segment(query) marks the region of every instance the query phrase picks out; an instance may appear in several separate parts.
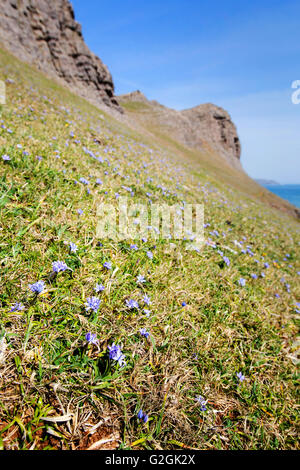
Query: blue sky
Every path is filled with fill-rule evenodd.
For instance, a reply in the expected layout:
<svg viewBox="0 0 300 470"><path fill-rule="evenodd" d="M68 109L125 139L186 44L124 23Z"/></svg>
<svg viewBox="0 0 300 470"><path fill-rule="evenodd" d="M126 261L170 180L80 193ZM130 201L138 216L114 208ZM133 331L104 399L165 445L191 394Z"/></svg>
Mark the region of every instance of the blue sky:
<svg viewBox="0 0 300 470"><path fill-rule="evenodd" d="M242 164L250 176L277 180L282 183L300 183L300 106L292 103L292 82L300 78L299 62L300 52L300 2L285 0L278 1L254 0L250 2L227 0L220 1L182 0L115 0L110 2L101 0L72 0L76 20L81 23L84 37L90 49L101 58L112 74L117 95L139 89L150 99L155 99L165 105L179 110L195 106L202 103L211 102L223 107L229 112L237 127L242 145Z"/></svg>

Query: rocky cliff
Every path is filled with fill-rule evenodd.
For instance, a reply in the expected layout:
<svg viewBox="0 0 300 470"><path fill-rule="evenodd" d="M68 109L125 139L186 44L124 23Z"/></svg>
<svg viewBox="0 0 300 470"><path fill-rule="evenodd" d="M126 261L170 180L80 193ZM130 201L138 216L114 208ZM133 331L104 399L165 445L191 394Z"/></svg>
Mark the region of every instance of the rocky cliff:
<svg viewBox="0 0 300 470"><path fill-rule="evenodd" d="M222 108L209 103L197 106L180 112L182 117L188 119L190 126L184 137L187 145L191 147L201 148L203 140L211 144L213 148L233 166L237 168L241 168L240 159L241 147L240 142L235 125L232 121L230 115Z"/></svg>
<svg viewBox="0 0 300 470"><path fill-rule="evenodd" d="M22 60L35 65L44 72L52 77L57 78L71 89L83 97L98 104L123 112L114 95L114 87L111 75L107 68L97 56L91 52L85 43L82 34L80 24L75 21L73 8L68 0L1 0L0 19L0 42L15 55Z"/></svg>
<svg viewBox="0 0 300 470"><path fill-rule="evenodd" d="M68 0L0 0L0 42L10 51L22 60L34 64L48 75L57 79L76 93L101 107L105 106L110 110L117 110L119 115L124 112L114 95L114 86L112 78L107 68L97 56L90 51L84 41L79 23L75 20L73 8ZM161 105L155 101L149 101L140 91L120 96L121 103L136 102L141 102L150 108L156 124L166 133L186 146L202 150L207 150L207 144L233 167L241 169L240 160L240 143L236 129L228 113L223 109L212 104L203 104L187 110L177 111ZM145 113L144 117L149 120L149 114Z"/></svg>
<svg viewBox="0 0 300 470"><path fill-rule="evenodd" d="M150 121L163 131L188 147L203 150L207 149L207 145L221 156L231 166L238 169L242 169L240 161L241 148L239 139L236 128L231 119L229 114L222 108L212 104L202 104L193 108L180 111L174 110L162 105L156 101L147 99L139 90L125 95L121 95L117 98L121 104L128 107L128 103L140 103L140 106L131 108L135 111L136 117L141 121Z"/></svg>

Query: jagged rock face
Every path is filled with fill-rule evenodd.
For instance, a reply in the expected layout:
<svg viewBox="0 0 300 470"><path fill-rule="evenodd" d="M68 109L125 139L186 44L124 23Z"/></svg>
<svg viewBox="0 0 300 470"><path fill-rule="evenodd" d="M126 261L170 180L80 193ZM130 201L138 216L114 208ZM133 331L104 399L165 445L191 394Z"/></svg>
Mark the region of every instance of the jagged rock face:
<svg viewBox="0 0 300 470"><path fill-rule="evenodd" d="M213 147L230 162L232 166L240 167L240 159L241 149L239 137L238 137L236 128L229 115L224 109L215 105L209 103L207 104L203 104L186 110L180 111L182 115L188 118L191 125L191 133L186 136L189 141L187 145L194 147L198 147L201 145L201 141L204 140L212 144Z"/></svg>
<svg viewBox="0 0 300 470"><path fill-rule="evenodd" d="M118 96L120 103L130 101L144 103L151 112L139 112L139 117L141 121L154 120L164 133L165 132L188 147L195 148L201 150L207 149L207 144L222 157L226 160L229 165L238 169L242 169L240 162L241 147L236 128L229 115L225 110L210 103L197 106L193 108L181 111L177 111L164 106L153 100L149 100L139 90L125 95Z"/></svg>
<svg viewBox="0 0 300 470"><path fill-rule="evenodd" d="M0 40L6 48L23 61L34 64L44 72L52 77L57 78L75 92L96 104L108 106L122 112L122 108L119 105L114 95L114 87L111 75L107 68L97 56L91 52L85 43L82 34L80 24L75 21L73 8L68 0L1 0L0 19Z"/></svg>
<svg viewBox="0 0 300 470"><path fill-rule="evenodd" d="M120 95L120 98L125 101L139 102L146 103L154 103L154 101L149 101L146 97L140 90L137 90L130 93L128 93L124 95Z"/></svg>

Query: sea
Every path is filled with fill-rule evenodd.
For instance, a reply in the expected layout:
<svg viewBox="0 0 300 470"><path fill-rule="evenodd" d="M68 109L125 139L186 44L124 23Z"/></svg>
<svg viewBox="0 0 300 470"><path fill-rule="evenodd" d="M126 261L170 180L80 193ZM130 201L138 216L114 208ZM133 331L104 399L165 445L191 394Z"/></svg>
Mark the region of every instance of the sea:
<svg viewBox="0 0 300 470"><path fill-rule="evenodd" d="M289 202L299 208L300 208L300 184L277 185L272 185L264 184L263 186L271 192L272 192L284 199L288 200Z"/></svg>

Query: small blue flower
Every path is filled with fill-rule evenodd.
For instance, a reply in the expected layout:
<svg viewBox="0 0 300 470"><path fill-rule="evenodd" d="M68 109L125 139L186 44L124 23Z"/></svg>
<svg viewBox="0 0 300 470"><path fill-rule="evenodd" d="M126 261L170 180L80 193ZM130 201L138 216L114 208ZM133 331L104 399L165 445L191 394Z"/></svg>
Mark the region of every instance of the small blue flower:
<svg viewBox="0 0 300 470"><path fill-rule="evenodd" d="M109 354L109 358L112 360L117 361L120 366L124 366L126 363L125 359L125 355L123 354L122 353L120 346L117 345L116 346L114 342L111 346L108 346Z"/></svg>
<svg viewBox="0 0 300 470"><path fill-rule="evenodd" d="M139 331L141 335L145 337L147 340L150 335L150 333L146 331L146 330L145 328L141 328Z"/></svg>
<svg viewBox="0 0 300 470"><path fill-rule="evenodd" d="M57 261L52 263L53 272L59 273L57 272L62 272L68 269L68 266L63 262L61 261Z"/></svg>
<svg viewBox="0 0 300 470"><path fill-rule="evenodd" d="M239 282L239 285L244 286L245 286L246 282L246 280L242 278L240 278L238 282Z"/></svg>
<svg viewBox="0 0 300 470"><path fill-rule="evenodd" d="M80 182L86 185L89 185L89 181L82 177L79 179Z"/></svg>
<svg viewBox="0 0 300 470"><path fill-rule="evenodd" d="M187 305L186 302L183 301L181 305L183 306L181 307L185 307Z"/></svg>
<svg viewBox="0 0 300 470"><path fill-rule="evenodd" d="M39 294L44 290L45 286L45 285L44 281L39 281L33 284L29 285L30 290L35 293L38 294Z"/></svg>
<svg viewBox="0 0 300 470"><path fill-rule="evenodd" d="M137 284L145 283L146 281L146 280L142 275L138 275L137 280L136 279Z"/></svg>
<svg viewBox="0 0 300 470"><path fill-rule="evenodd" d="M153 253L151 251L147 251L147 253L146 254L149 259L153 259Z"/></svg>
<svg viewBox="0 0 300 470"><path fill-rule="evenodd" d="M105 289L105 287L101 284L96 284L96 287L94 289L97 293L99 292L103 292Z"/></svg>
<svg viewBox="0 0 300 470"><path fill-rule="evenodd" d="M243 382L245 380L245 376L240 372L239 371L236 375L240 382Z"/></svg>
<svg viewBox="0 0 300 470"><path fill-rule="evenodd" d="M89 297L91 298L87 298L87 301L85 305L86 307L86 311L92 310L96 313L100 307L101 299L100 299L96 297Z"/></svg>
<svg viewBox="0 0 300 470"><path fill-rule="evenodd" d="M138 246L136 244L132 244L131 246L130 244L130 249L133 250L137 251L138 250Z"/></svg>
<svg viewBox="0 0 300 470"><path fill-rule="evenodd" d="M78 249L75 243L71 242L70 242L69 246L70 250L71 253L75 253Z"/></svg>
<svg viewBox="0 0 300 470"><path fill-rule="evenodd" d="M103 267L107 269L108 270L112 269L112 265L111 262L104 262L103 265Z"/></svg>
<svg viewBox="0 0 300 470"><path fill-rule="evenodd" d="M206 405L207 401L208 400L206 400L200 395L195 398L196 401L200 406L201 411L206 411L207 409Z"/></svg>
<svg viewBox="0 0 300 470"><path fill-rule="evenodd" d="M85 337L88 343L92 344L97 345L99 344L99 340L97 339L97 335L95 334L90 333L92 332L88 332Z"/></svg>
<svg viewBox="0 0 300 470"><path fill-rule="evenodd" d="M149 297L145 294L143 298L143 302L147 305L149 306L151 303L151 301Z"/></svg>
<svg viewBox="0 0 300 470"><path fill-rule="evenodd" d="M128 298L125 302L127 307L130 309L139 309L139 305L137 301L133 299L129 299L128 301Z"/></svg>
<svg viewBox="0 0 300 470"><path fill-rule="evenodd" d="M228 267L230 265L230 261L228 257L224 256L223 259L223 260Z"/></svg>
<svg viewBox="0 0 300 470"><path fill-rule="evenodd" d="M12 307L10 311L10 312L21 311L25 308L24 305L20 304L22 303L16 302Z"/></svg>
<svg viewBox="0 0 300 470"><path fill-rule="evenodd" d="M148 419L149 419L147 414L142 411L142 409L140 409L137 415L138 419L143 420L145 424L146 422L147 424Z"/></svg>

